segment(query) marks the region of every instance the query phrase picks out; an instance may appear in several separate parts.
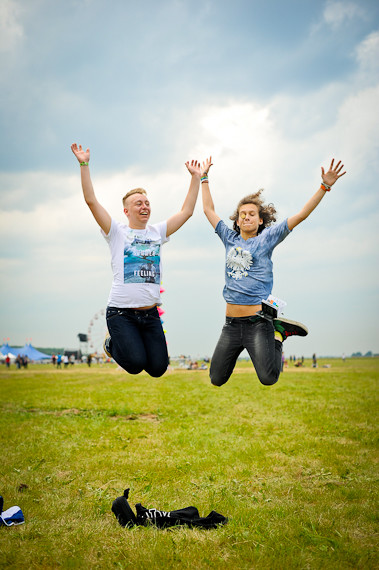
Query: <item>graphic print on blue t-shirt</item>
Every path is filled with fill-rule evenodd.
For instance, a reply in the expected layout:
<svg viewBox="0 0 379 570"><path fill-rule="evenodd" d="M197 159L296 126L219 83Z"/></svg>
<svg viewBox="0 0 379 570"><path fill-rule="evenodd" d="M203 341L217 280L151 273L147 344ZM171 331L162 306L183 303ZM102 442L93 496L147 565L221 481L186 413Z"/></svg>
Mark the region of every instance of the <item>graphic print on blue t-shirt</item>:
<svg viewBox="0 0 379 570"><path fill-rule="evenodd" d="M237 247L232 247L228 252L226 260L226 265L231 270L227 272L228 276L238 280L244 277L248 276L247 271L253 263L252 255L248 250L244 250L239 246Z"/></svg>
<svg viewBox="0 0 379 570"><path fill-rule="evenodd" d="M135 235L132 243L125 241L124 248L124 283L160 283L160 243L147 239L142 239Z"/></svg>

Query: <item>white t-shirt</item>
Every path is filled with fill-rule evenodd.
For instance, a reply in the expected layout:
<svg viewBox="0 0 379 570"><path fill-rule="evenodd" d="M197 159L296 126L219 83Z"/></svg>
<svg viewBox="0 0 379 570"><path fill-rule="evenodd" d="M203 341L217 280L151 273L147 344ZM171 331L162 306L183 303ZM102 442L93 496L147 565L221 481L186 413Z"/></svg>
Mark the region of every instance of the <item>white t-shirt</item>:
<svg viewBox="0 0 379 570"><path fill-rule="evenodd" d="M167 228L166 221L152 225L148 225L142 230L133 229L112 219L110 231L107 235L101 230L101 232L109 245L111 253L111 262L113 274L113 280L107 306L126 308L149 306L160 303L161 265L160 247L170 239L166 236Z"/></svg>

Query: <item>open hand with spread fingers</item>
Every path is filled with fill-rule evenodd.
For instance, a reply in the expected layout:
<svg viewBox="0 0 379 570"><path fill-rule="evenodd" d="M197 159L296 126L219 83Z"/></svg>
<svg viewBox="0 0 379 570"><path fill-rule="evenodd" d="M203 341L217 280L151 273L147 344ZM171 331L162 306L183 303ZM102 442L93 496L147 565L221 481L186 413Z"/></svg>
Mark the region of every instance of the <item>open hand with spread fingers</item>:
<svg viewBox="0 0 379 570"><path fill-rule="evenodd" d="M341 177L347 172L345 171L341 173L342 170L344 166L340 160L334 167L334 159L332 159L331 164L329 170L325 173L324 169L325 168L321 167L322 178L323 182L329 186L331 186Z"/></svg>
<svg viewBox="0 0 379 570"><path fill-rule="evenodd" d="M187 161L185 164L185 165L187 169L190 173L192 175L199 175L200 177L200 162L196 160L191 160L193 161Z"/></svg>
<svg viewBox="0 0 379 570"><path fill-rule="evenodd" d="M71 149L74 154L79 162L80 163L85 162L89 162L90 158L90 149L88 148L84 151L81 144L79 146L75 143L71 144Z"/></svg>
<svg viewBox="0 0 379 570"><path fill-rule="evenodd" d="M209 170L213 163L212 162L212 158L211 156L204 161L203 162L201 169L201 176L206 175L208 174Z"/></svg>

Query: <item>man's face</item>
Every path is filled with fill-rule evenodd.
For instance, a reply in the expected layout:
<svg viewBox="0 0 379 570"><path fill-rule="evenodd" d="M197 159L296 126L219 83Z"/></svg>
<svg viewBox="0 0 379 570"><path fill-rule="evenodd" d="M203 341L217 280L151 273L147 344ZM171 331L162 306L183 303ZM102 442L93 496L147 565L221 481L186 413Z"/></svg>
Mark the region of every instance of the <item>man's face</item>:
<svg viewBox="0 0 379 570"><path fill-rule="evenodd" d="M237 223L241 231L252 236L256 236L258 231L259 225L263 222L259 215L259 208L254 204L245 204L240 207L238 220Z"/></svg>
<svg viewBox="0 0 379 570"><path fill-rule="evenodd" d="M144 229L150 217L151 210L149 201L146 195L139 193L135 193L137 194L133 194L127 198L124 210L125 215L128 217L129 222L129 226L134 229Z"/></svg>

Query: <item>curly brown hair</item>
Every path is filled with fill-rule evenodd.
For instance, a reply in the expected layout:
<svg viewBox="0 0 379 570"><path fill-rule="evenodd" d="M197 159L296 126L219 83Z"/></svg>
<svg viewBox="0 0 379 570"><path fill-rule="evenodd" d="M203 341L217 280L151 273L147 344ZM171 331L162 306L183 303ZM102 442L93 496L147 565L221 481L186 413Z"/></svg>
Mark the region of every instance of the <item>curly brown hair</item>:
<svg viewBox="0 0 379 570"><path fill-rule="evenodd" d="M248 195L241 199L237 206L236 210L230 218L233 222L233 229L238 233L240 233L240 229L237 223L239 216L239 211L242 206L248 204L253 204L257 206L259 210L259 217L262 218L263 222L258 229L258 234L262 232L264 228L269 226L276 221L276 209L272 203L264 204L264 200L260 197L264 189L260 189L259 191L253 194Z"/></svg>

